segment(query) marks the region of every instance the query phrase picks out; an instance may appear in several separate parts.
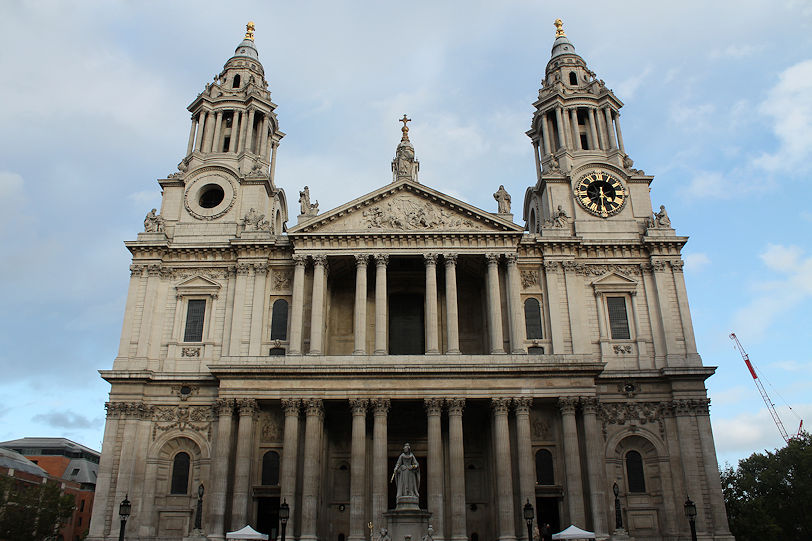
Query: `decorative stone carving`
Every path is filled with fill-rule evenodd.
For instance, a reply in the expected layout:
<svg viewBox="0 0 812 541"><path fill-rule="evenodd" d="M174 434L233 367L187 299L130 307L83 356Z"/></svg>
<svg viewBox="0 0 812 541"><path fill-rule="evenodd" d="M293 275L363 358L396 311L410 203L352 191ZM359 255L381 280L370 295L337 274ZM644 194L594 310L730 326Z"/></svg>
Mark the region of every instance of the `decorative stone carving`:
<svg viewBox="0 0 812 541"><path fill-rule="evenodd" d="M447 253L443 255L446 266L452 266L456 265L458 254L454 253Z"/></svg>
<svg viewBox="0 0 812 541"><path fill-rule="evenodd" d="M573 263L571 268L578 274L584 276L602 276L611 273L616 273L624 275L641 275L642 273L640 265L628 264L599 265Z"/></svg>
<svg viewBox="0 0 812 541"><path fill-rule="evenodd" d="M509 214L511 211L511 197L505 189L503 185L500 185L498 190L492 195L497 202L497 214Z"/></svg>
<svg viewBox="0 0 812 541"><path fill-rule="evenodd" d="M507 415L511 403L511 399L507 398L496 398L492 399L490 404L492 411L497 415Z"/></svg>
<svg viewBox="0 0 812 541"><path fill-rule="evenodd" d="M350 406L353 416L366 416L367 409L369 402L367 399L349 399Z"/></svg>
<svg viewBox="0 0 812 541"><path fill-rule="evenodd" d="M237 403L239 410L240 416L252 416L256 415L259 410L257 400L249 398L237 399Z"/></svg>
<svg viewBox="0 0 812 541"><path fill-rule="evenodd" d="M498 265L498 264L500 260L501 256L500 254L490 253L485 253L485 258L487 262L487 264L491 265L492 264Z"/></svg>
<svg viewBox="0 0 812 541"><path fill-rule="evenodd" d="M442 208L424 200L406 196L392 198L379 205L374 206L362 212L362 223L367 229L380 230L472 230L481 229L481 226L471 219L452 214Z"/></svg>
<svg viewBox="0 0 812 541"><path fill-rule="evenodd" d="M229 416L233 415L235 407L234 399L219 399L215 402L214 409L213 407L215 413L220 416Z"/></svg>
<svg viewBox="0 0 812 541"><path fill-rule="evenodd" d="M506 262L507 265L515 265L518 259L518 255L515 253L510 252L512 253L505 253L504 255Z"/></svg>
<svg viewBox="0 0 812 541"><path fill-rule="evenodd" d="M672 260L671 259L670 264L672 268L675 272L682 272L683 270L684 265L684 261L678 259L676 260Z"/></svg>
<svg viewBox="0 0 812 541"><path fill-rule="evenodd" d="M599 400L594 397L586 397L581 400L581 403L584 413L596 413L599 406Z"/></svg>
<svg viewBox="0 0 812 541"><path fill-rule="evenodd" d="M285 416L293 416L298 417L301 407L302 400L298 399L281 399L281 406L284 412Z"/></svg>
<svg viewBox="0 0 812 541"><path fill-rule="evenodd" d="M557 228L563 228L564 226L569 224L570 218L567 213L563 208L562 205L558 205L556 211L553 212L552 216L544 221L543 226L544 227L548 228L552 227Z"/></svg>
<svg viewBox="0 0 812 541"><path fill-rule="evenodd" d="M387 416L390 409L391 404L390 399L386 398L376 398L371 400L372 406L376 415L382 415Z"/></svg>
<svg viewBox="0 0 812 541"><path fill-rule="evenodd" d="M662 419L665 408L664 403L656 402L631 402L606 403L606 402L601 403L598 412L600 420L601 419L604 438L606 437L608 425L629 425L638 424L643 425L650 424L657 424L661 434L664 434L664 425Z"/></svg>
<svg viewBox="0 0 812 541"><path fill-rule="evenodd" d="M538 284L539 282L538 272L535 270L529 270L525 269L520 271L521 283L523 289L528 289Z"/></svg>
<svg viewBox="0 0 812 541"><path fill-rule="evenodd" d="M617 387L617 391L624 394L629 398L633 398L637 393L640 389L639 384L629 381L622 383L618 383Z"/></svg>
<svg viewBox="0 0 812 541"><path fill-rule="evenodd" d="M304 401L305 412L309 416L315 416L324 417L324 412L323 401L320 399L308 399Z"/></svg>
<svg viewBox="0 0 812 541"><path fill-rule="evenodd" d="M201 349L200 347L182 347L181 352L181 357L193 357L198 358L200 357Z"/></svg>
<svg viewBox="0 0 812 541"><path fill-rule="evenodd" d="M562 262L558 261L543 261L543 265L547 273L559 273L563 272Z"/></svg>
<svg viewBox="0 0 812 541"><path fill-rule="evenodd" d="M157 209L153 208L146 216L144 220L144 232L164 232L164 218L161 216L156 214Z"/></svg>
<svg viewBox="0 0 812 541"><path fill-rule="evenodd" d="M197 385L183 384L185 385L173 385L171 388L173 393L179 397L181 401L187 401L190 396L198 395L199 390L199 386Z"/></svg>
<svg viewBox="0 0 812 541"><path fill-rule="evenodd" d="M551 428L549 422L543 419L539 418L535 418L531 425L532 435L534 439L547 440L551 440Z"/></svg>
<svg viewBox="0 0 812 541"><path fill-rule="evenodd" d="M516 414L529 414L532 405L533 399L530 397L520 397L513 400L515 408Z"/></svg>
<svg viewBox="0 0 812 541"><path fill-rule="evenodd" d="M202 434L208 439L210 438L211 424L213 412L212 407L198 406L155 406L151 418L154 423L152 434L154 440L158 433L176 429L180 431L192 430Z"/></svg>
<svg viewBox="0 0 812 541"><path fill-rule="evenodd" d="M276 416L268 415L263 420L261 427L261 442L279 442L282 438L282 431L275 417Z"/></svg>
<svg viewBox="0 0 812 541"><path fill-rule="evenodd" d="M616 344L613 346L613 350L616 355L625 354L631 354L633 351L632 345L626 344L620 345Z"/></svg>
<svg viewBox="0 0 812 541"><path fill-rule="evenodd" d="M443 400L438 398L428 398L424 400L424 406L428 416L435 415L440 415L442 411L443 404Z"/></svg>
<svg viewBox="0 0 812 541"><path fill-rule="evenodd" d="M298 254L294 254L292 257L294 262L296 266L302 266L302 267L306 266L307 261L307 257L306 255Z"/></svg>
<svg viewBox="0 0 812 541"><path fill-rule="evenodd" d="M385 267L388 263L388 258L389 258L388 254L375 254L374 257L376 262L376 266L381 266Z"/></svg>
<svg viewBox="0 0 812 541"><path fill-rule="evenodd" d="M319 204L318 200L313 204L311 204L310 199L310 194L309 187L305 186L303 190L299 192L300 196L299 198L300 208L300 215L305 216L316 216L320 210L318 208Z"/></svg>
<svg viewBox="0 0 812 541"><path fill-rule="evenodd" d="M368 254L355 254L356 266L361 267L365 267L367 266L369 257Z"/></svg>
<svg viewBox="0 0 812 541"><path fill-rule="evenodd" d="M264 219L265 215L259 213L252 207L245 216L243 220L243 226L245 231L271 231L271 226L270 222Z"/></svg>
<svg viewBox="0 0 812 541"><path fill-rule="evenodd" d="M559 408L563 414L574 414L579 401L578 398L572 397L562 397L558 399L558 404Z"/></svg>
<svg viewBox="0 0 812 541"><path fill-rule="evenodd" d="M428 254L424 254L424 264L427 266L432 265L432 266L436 265L438 254L430 253L426 253Z"/></svg>
<svg viewBox="0 0 812 541"><path fill-rule="evenodd" d="M449 415L462 415L465 405L465 399L459 398L454 398L452 399L445 399L446 406L448 410Z"/></svg>
<svg viewBox="0 0 812 541"><path fill-rule="evenodd" d="M272 286L274 291L286 290L290 290L292 281L292 276L290 272L286 270L276 270L272 273L273 279Z"/></svg>

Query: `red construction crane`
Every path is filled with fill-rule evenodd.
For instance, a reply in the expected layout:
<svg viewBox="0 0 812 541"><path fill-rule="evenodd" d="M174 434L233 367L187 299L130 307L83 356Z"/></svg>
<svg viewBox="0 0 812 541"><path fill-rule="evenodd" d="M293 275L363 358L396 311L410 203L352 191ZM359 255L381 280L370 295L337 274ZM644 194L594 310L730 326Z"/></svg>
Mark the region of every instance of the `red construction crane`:
<svg viewBox="0 0 812 541"><path fill-rule="evenodd" d="M751 375L772 418L785 442L788 444L791 438L788 434L777 412L773 403L756 373L747 354L735 334L731 332L730 337L734 342L736 347L739 351ZM794 437L800 435L803 427L803 420L801 420L797 435L791 436Z"/></svg>

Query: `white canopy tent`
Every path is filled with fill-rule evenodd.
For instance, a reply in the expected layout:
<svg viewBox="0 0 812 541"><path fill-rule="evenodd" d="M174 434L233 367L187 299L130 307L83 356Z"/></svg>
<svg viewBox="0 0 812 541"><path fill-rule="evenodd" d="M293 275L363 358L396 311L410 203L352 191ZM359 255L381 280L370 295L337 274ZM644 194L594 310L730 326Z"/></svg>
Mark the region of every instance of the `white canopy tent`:
<svg viewBox="0 0 812 541"><path fill-rule="evenodd" d="M553 534L552 539L557 540L578 540L595 539L596 537L594 533L583 530L572 525L559 533Z"/></svg>
<svg viewBox="0 0 812 541"><path fill-rule="evenodd" d="M250 526L246 525L245 527L239 530L232 532L228 532L226 535L226 539L243 540L261 540L266 541L270 538L267 534L263 534L253 530Z"/></svg>

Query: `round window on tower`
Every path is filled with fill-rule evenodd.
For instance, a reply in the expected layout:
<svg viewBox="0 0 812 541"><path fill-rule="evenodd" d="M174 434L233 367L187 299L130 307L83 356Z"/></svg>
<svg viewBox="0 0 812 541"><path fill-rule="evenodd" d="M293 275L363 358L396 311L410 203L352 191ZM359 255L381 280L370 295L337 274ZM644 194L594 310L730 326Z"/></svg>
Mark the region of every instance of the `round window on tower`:
<svg viewBox="0 0 812 541"><path fill-rule="evenodd" d="M203 187L200 192L199 205L204 208L209 209L216 207L223 201L225 194L223 188L216 184L210 184Z"/></svg>

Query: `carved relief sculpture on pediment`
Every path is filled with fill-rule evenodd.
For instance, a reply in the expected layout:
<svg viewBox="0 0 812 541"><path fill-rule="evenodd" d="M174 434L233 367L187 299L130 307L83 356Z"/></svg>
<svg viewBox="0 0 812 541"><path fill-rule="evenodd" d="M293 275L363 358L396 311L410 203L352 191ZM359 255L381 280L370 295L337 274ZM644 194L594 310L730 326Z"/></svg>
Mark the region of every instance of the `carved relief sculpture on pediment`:
<svg viewBox="0 0 812 541"><path fill-rule="evenodd" d="M382 202L363 211L361 225L370 230L395 230L400 231L423 230L468 230L481 229L481 226L469 218L452 213L430 202L406 196L399 196Z"/></svg>

